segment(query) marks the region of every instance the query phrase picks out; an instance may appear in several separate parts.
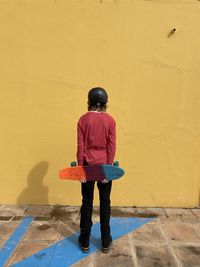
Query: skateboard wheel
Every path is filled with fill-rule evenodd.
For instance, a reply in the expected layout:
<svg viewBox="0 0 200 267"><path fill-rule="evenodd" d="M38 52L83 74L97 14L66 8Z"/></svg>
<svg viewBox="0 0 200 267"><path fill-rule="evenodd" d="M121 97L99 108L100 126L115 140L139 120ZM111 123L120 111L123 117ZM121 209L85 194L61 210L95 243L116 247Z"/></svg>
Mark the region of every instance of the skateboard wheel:
<svg viewBox="0 0 200 267"><path fill-rule="evenodd" d="M72 163L71 161L71 167L73 167L77 166L77 164L74 160Z"/></svg>
<svg viewBox="0 0 200 267"><path fill-rule="evenodd" d="M119 167L119 161L114 161L113 165L117 167Z"/></svg>

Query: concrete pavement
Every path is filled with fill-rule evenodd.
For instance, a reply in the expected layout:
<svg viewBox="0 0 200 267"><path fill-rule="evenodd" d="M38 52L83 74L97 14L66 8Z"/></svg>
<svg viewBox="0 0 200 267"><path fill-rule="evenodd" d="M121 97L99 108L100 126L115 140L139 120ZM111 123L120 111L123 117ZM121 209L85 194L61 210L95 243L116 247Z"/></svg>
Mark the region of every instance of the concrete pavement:
<svg viewBox="0 0 200 267"><path fill-rule="evenodd" d="M112 207L112 217L141 218L154 218L152 221L147 223L135 230L114 241L110 253L105 255L99 250L77 262L72 266L81 267L85 266L92 267L112 266L117 267L175 267L200 267L200 209L150 208L140 208ZM7 257L6 262L2 266L8 267L28 257L73 234L79 230L79 207L63 206L30 206L0 205L0 250L6 249L6 243L15 231L19 228L21 221L27 216L34 216L32 221L12 252ZM98 208L94 208L93 219L94 223L99 221Z"/></svg>

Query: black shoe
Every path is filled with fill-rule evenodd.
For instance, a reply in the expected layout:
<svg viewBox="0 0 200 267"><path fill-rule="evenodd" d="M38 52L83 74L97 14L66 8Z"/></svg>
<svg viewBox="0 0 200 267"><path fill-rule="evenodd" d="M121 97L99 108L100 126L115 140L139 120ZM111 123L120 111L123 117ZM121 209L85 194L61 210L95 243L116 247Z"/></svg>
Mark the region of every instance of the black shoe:
<svg viewBox="0 0 200 267"><path fill-rule="evenodd" d="M83 253L88 253L89 251L89 241L86 241L82 240L81 235L79 238L79 245Z"/></svg>
<svg viewBox="0 0 200 267"><path fill-rule="evenodd" d="M109 253L110 249L112 245L112 239L110 236L110 238L102 240L102 252L105 253Z"/></svg>

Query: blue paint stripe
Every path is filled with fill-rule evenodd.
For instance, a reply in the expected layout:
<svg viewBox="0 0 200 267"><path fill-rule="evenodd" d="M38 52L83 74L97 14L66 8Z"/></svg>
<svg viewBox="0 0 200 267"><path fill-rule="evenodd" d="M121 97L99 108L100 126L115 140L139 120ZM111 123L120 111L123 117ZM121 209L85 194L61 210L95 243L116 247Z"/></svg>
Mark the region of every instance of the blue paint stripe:
<svg viewBox="0 0 200 267"><path fill-rule="evenodd" d="M20 262L17 263L11 266L20 267L54 267L56 266L61 267L65 267L69 266L86 257L96 251L101 249L101 243L100 224L98 223L93 225L91 235L90 244L90 248L89 253L83 253L79 248L77 240L79 235L79 232L76 233L52 245L47 248L42 250ZM115 240L128 233L133 231L139 227L153 220L152 218L111 218L110 224L111 228L111 232L113 240Z"/></svg>
<svg viewBox="0 0 200 267"><path fill-rule="evenodd" d="M8 260L14 251L16 247L19 242L23 237L29 226L32 222L33 221L33 217L27 216L22 221L13 233L0 250L0 266L4 266L4 265Z"/></svg>

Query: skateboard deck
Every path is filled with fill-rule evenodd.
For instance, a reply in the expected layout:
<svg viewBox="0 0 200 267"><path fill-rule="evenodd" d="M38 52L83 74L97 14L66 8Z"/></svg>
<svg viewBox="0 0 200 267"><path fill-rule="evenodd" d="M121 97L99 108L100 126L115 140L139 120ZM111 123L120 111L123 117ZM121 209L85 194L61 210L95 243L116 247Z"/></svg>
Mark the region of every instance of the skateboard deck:
<svg viewBox="0 0 200 267"><path fill-rule="evenodd" d="M124 175L124 171L122 168L111 165L107 165L106 164L102 165L90 165L80 166L68 167L60 170L59 174L59 178L61 179L78 180L82 179L88 181L101 181L105 179L109 181L117 179Z"/></svg>

